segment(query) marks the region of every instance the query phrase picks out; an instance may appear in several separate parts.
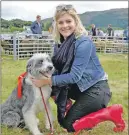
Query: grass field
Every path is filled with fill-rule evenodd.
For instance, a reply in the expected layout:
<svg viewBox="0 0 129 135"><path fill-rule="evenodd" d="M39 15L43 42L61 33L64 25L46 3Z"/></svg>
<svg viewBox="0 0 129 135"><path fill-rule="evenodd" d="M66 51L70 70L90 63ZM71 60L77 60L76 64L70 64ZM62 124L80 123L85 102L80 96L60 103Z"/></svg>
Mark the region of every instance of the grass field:
<svg viewBox="0 0 129 135"><path fill-rule="evenodd" d="M124 115L123 115L126 122L126 129L121 133L117 133L113 132L112 128L114 127L114 124L108 121L108 122L101 123L96 126L93 130L89 131L84 131L84 130L79 134L82 135L127 135L128 133L128 61L127 56L123 55L105 54L98 54L99 57L103 67L108 74L109 78L109 83L112 93L112 98L109 104L110 105L118 103L123 105L124 109ZM26 64L26 60L15 61L11 58L6 56L3 56L2 59L2 102L4 102L10 94L15 87L17 83L17 78L19 75L20 74L25 71ZM18 128L14 129L5 127L2 126L2 135L30 135L29 131L24 129L20 129ZM56 107L52 100L50 98L51 104L53 107L53 112L55 116L55 120L54 124L55 134L53 135L72 135L72 133L70 134L69 132L69 134L62 130L57 122L56 117ZM44 135L48 135L49 131L44 128L43 117L43 116L41 112L38 116L41 120L40 127L41 131L45 131Z"/></svg>

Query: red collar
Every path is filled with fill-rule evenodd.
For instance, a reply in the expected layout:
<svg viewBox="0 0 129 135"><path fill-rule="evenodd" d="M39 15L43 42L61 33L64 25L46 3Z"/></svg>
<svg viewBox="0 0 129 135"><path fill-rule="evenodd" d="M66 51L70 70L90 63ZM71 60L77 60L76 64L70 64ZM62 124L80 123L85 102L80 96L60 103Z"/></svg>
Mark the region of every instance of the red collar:
<svg viewBox="0 0 129 135"><path fill-rule="evenodd" d="M18 78L18 84L17 93L17 97L20 98L22 97L22 81L25 76L27 73L28 72L25 72L21 74Z"/></svg>

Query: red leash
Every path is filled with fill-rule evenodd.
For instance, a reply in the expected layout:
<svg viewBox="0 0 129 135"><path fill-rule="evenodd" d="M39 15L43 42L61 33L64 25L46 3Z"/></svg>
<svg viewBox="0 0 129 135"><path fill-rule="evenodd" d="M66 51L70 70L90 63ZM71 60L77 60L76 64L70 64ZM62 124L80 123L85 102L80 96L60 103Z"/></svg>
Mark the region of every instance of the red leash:
<svg viewBox="0 0 129 135"><path fill-rule="evenodd" d="M47 114L48 120L49 120L50 128L51 133L48 135L53 135L53 131L52 126L48 112L46 104L44 98L43 93L41 89L41 88L40 86L40 91L42 98L43 103L45 108L45 110Z"/></svg>
<svg viewBox="0 0 129 135"><path fill-rule="evenodd" d="M21 74L18 78L18 83L17 92L17 96L20 100L22 97L22 83L23 79L26 75L28 73L25 72Z"/></svg>

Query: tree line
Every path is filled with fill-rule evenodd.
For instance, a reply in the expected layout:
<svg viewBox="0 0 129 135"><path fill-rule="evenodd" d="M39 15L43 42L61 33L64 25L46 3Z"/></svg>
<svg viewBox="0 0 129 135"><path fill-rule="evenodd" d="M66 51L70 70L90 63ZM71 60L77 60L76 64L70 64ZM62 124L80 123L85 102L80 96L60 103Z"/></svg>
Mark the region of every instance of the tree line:
<svg viewBox="0 0 129 135"><path fill-rule="evenodd" d="M32 21L25 21L20 19L16 19L8 20L1 19L1 31L2 33L6 33L11 32L11 33L17 31L21 32L25 30L23 27L26 26L30 26L32 23ZM43 23L44 25L43 24L43 29L44 31L48 31L52 24L53 23L49 20ZM87 25L89 26L85 26L86 30L90 31L91 29L91 25ZM105 27L104 27L99 28L104 31L105 33L107 28ZM116 29L119 30L123 28L115 27L114 26L114 30Z"/></svg>

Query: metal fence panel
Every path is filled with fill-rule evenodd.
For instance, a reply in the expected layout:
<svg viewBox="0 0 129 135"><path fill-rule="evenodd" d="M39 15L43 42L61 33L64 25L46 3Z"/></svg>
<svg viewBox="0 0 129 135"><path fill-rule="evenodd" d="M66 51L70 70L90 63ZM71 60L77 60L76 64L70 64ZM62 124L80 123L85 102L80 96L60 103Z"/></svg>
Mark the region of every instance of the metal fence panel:
<svg viewBox="0 0 129 135"><path fill-rule="evenodd" d="M24 59L30 57L35 53L47 53L51 55L52 57L53 51L54 40L53 40L51 35L37 35L31 34L30 36L25 38L25 35L15 34L10 34L11 37L8 39L3 39L1 40L1 44L3 51L3 55L12 55L14 59L15 60ZM125 41L123 36L123 38L113 37L103 37L93 36L95 37L91 37L96 47L96 51L98 52L109 53L128 53L128 43L126 39Z"/></svg>

